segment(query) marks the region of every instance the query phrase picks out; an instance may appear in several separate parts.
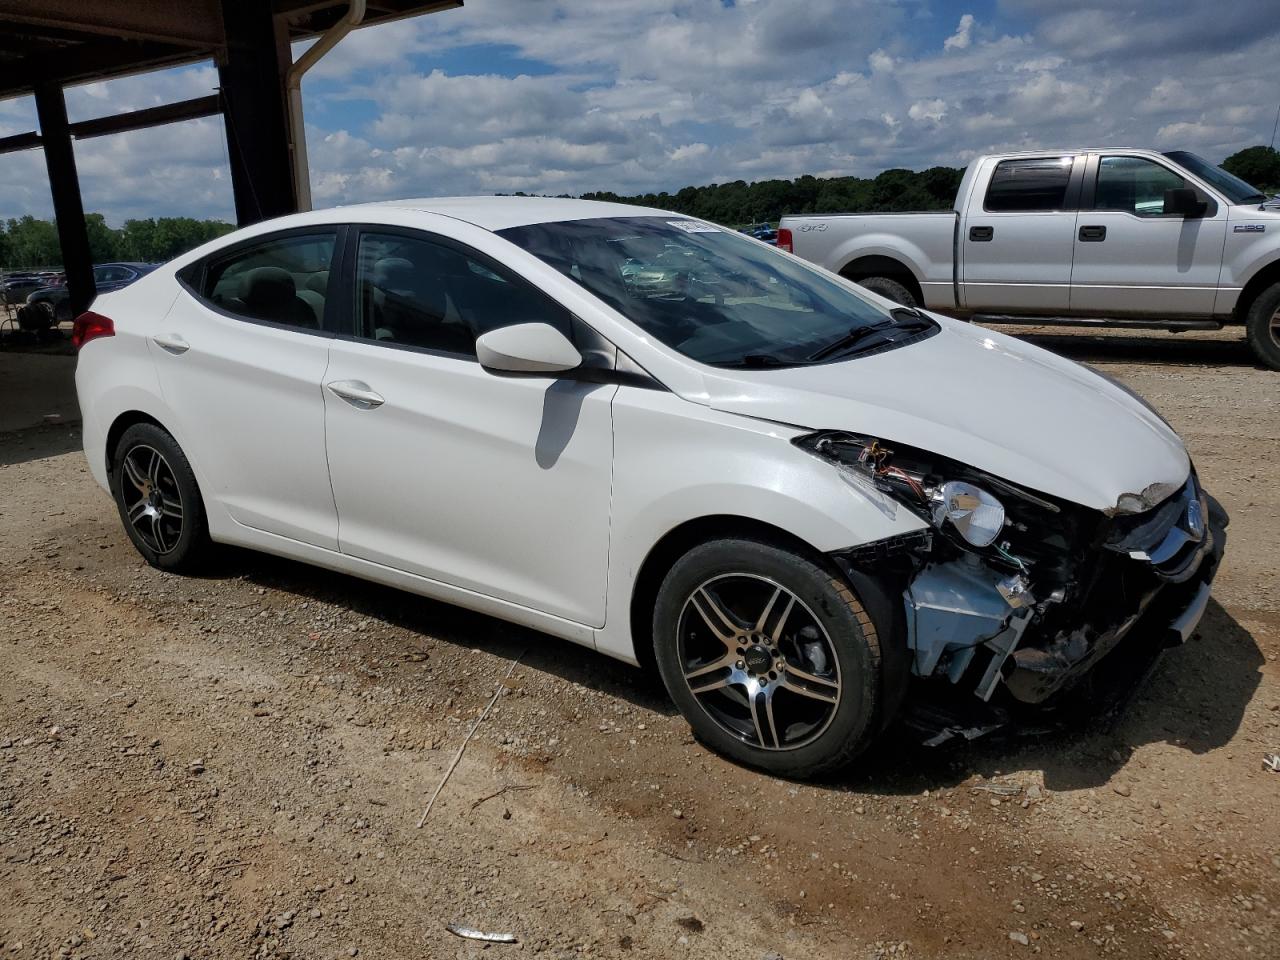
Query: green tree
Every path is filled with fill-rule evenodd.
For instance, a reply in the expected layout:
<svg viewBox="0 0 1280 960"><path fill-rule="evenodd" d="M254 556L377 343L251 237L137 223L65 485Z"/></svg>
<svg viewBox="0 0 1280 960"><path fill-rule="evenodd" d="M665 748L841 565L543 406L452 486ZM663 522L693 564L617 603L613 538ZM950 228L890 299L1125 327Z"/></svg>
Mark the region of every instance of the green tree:
<svg viewBox="0 0 1280 960"><path fill-rule="evenodd" d="M99 213L91 213L86 215L85 220L86 230L88 235L91 258L96 263L119 260L119 232L108 226L103 215Z"/></svg>
<svg viewBox="0 0 1280 960"><path fill-rule="evenodd" d="M1239 151L1225 159L1221 165L1224 169L1261 190L1272 191L1280 190L1280 152L1268 146L1257 145Z"/></svg>
<svg viewBox="0 0 1280 960"><path fill-rule="evenodd" d="M50 222L25 215L19 219L8 219L6 232L9 240L11 262L7 264L11 269L61 266L61 253L55 226Z"/></svg>

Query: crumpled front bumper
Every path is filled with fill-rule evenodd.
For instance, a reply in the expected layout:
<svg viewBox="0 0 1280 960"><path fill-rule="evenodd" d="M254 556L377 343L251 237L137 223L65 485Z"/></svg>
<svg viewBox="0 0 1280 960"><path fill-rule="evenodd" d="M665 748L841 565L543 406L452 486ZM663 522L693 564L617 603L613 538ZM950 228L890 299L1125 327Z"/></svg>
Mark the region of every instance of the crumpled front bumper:
<svg viewBox="0 0 1280 960"><path fill-rule="evenodd" d="M1225 550L1229 517L1219 502L1209 494L1203 493L1208 515L1203 538L1191 561L1181 565L1177 582L1168 582L1144 598L1138 610L1123 621L1100 634L1091 635L1083 628L1044 646L1026 647L1014 650L1009 659L1014 667L1005 671L1005 686L1014 698L1025 703L1041 703L1075 683L1118 647L1139 646L1148 649L1180 644L1190 638L1207 608L1212 583Z"/></svg>

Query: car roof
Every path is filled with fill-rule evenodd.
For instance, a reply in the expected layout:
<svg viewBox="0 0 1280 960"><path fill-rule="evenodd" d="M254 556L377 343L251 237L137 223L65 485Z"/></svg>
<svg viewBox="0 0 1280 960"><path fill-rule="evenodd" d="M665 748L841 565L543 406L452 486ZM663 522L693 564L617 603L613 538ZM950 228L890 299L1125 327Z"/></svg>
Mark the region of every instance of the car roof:
<svg viewBox="0 0 1280 960"><path fill-rule="evenodd" d="M532 224L584 219L672 215L669 211L626 204L565 198L506 196L476 196L403 199L336 208L349 216L363 210L375 211L389 207L444 215L493 231Z"/></svg>

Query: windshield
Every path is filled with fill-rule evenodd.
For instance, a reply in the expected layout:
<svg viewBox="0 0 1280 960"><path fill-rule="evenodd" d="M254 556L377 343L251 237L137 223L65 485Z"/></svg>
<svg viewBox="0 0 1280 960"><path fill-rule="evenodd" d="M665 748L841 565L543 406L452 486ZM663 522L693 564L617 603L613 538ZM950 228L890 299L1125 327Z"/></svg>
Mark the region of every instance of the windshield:
<svg viewBox="0 0 1280 960"><path fill-rule="evenodd" d="M1217 166L1192 153L1184 151L1174 151L1163 154L1224 193L1232 204L1239 204L1266 201L1266 196L1252 185Z"/></svg>
<svg viewBox="0 0 1280 960"><path fill-rule="evenodd" d="M935 324L913 311L902 310L889 313L787 254L768 249L729 230L675 216L607 218L537 224L503 230L498 234L564 273L666 345L699 362L723 366L786 366L822 362L886 348L936 332Z"/></svg>

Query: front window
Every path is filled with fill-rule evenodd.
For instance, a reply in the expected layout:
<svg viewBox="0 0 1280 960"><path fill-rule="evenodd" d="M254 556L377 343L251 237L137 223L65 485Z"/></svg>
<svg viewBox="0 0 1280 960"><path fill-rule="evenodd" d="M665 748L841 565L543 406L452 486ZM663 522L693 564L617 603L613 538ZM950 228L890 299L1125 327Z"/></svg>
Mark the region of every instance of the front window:
<svg viewBox="0 0 1280 960"><path fill-rule="evenodd" d="M1105 156L1100 159L1097 177L1094 208L1098 210L1119 210L1142 217L1165 216L1165 191L1186 188L1187 181L1161 164L1144 158L1128 156Z"/></svg>
<svg viewBox="0 0 1280 960"><path fill-rule="evenodd" d="M766 248L731 231L674 216L606 218L529 225L499 231L500 235L561 271L658 340L694 360L713 365L746 367L791 366L841 359L860 352L884 349L933 333L938 328L916 311L883 309L788 254Z"/></svg>
<svg viewBox="0 0 1280 960"><path fill-rule="evenodd" d="M1215 165L1192 153L1184 151L1174 151L1163 154L1168 158L1224 193L1232 204L1259 203L1266 200L1266 196L1254 186Z"/></svg>

